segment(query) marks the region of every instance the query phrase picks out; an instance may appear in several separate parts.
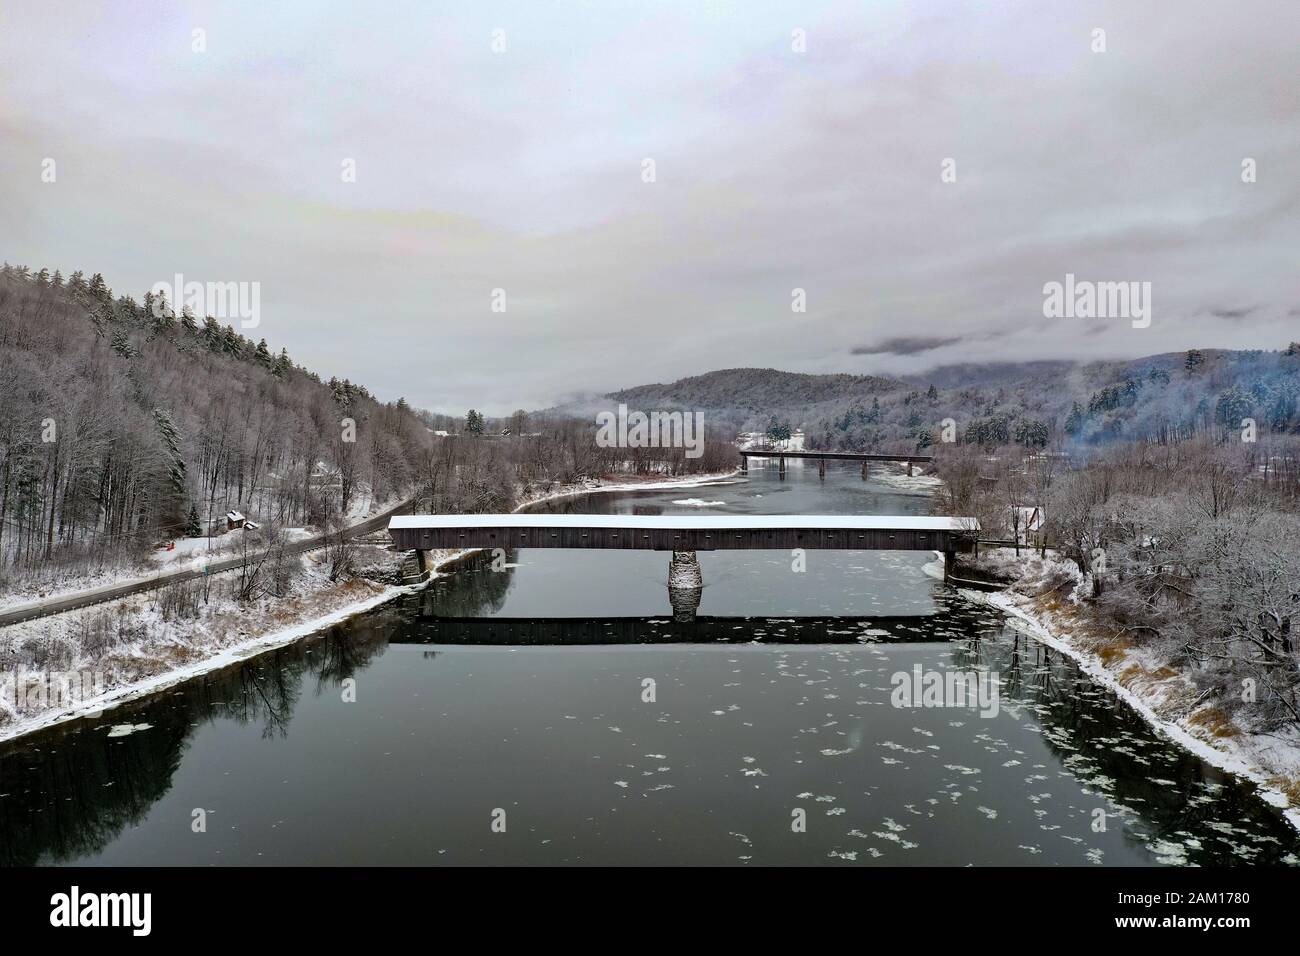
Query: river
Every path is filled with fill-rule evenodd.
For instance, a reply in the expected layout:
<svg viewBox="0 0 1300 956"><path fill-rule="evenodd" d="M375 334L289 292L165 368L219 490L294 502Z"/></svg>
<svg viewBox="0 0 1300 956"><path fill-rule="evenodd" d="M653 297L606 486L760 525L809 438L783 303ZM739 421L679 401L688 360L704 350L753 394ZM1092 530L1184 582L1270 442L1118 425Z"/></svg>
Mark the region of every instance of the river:
<svg viewBox="0 0 1300 956"><path fill-rule="evenodd" d="M425 589L301 642L107 713L0 746L0 864L630 864L1027 865L1296 864L1300 855L1297 833L1246 784L1216 770L1161 738L1073 665L935 579L929 554L810 551L701 553L704 587L693 622L676 620L666 585L668 554L539 550L470 557ZM553 510L650 514L927 513L927 494L890 473L863 480L854 467L791 467L784 480L758 463L747 477L705 487L589 495L550 503ZM973 672L997 680L996 706L896 706L895 682L919 668L923 675Z"/></svg>

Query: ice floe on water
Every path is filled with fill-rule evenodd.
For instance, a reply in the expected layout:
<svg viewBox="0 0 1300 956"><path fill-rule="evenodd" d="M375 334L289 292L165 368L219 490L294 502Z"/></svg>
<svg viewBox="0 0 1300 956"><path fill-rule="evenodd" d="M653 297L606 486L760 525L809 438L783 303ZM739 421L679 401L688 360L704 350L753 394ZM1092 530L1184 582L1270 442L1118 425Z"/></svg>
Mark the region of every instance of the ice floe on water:
<svg viewBox="0 0 1300 956"><path fill-rule="evenodd" d="M149 729L153 726L147 723L133 724L117 724L112 726L109 730L107 736L114 738L127 736L140 731Z"/></svg>

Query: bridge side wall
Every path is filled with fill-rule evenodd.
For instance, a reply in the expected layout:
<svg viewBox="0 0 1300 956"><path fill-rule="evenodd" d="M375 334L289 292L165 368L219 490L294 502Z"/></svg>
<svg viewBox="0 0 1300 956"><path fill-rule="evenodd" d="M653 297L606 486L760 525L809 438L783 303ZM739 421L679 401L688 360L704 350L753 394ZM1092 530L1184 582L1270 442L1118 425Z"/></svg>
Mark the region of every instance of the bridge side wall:
<svg viewBox="0 0 1300 956"><path fill-rule="evenodd" d="M464 528L396 529L389 531L398 550L417 550L476 548L553 548L677 551L821 549L825 550L971 551L974 539L965 534L946 531L785 529L777 530L713 530L679 529L650 530L593 528L538 528Z"/></svg>
<svg viewBox="0 0 1300 956"><path fill-rule="evenodd" d="M737 452L743 460L753 457L758 458L769 458L812 459L871 462L928 463L933 461L933 455L898 455L837 452L766 450L745 450Z"/></svg>

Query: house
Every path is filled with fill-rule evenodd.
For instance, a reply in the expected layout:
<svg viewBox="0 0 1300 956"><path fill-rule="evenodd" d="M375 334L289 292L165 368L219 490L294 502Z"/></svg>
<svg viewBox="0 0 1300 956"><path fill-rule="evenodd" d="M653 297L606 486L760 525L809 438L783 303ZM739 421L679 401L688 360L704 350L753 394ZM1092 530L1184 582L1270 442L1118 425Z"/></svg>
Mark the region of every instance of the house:
<svg viewBox="0 0 1300 956"><path fill-rule="evenodd" d="M246 521L245 515L235 509L226 513L227 531L242 528Z"/></svg>
<svg viewBox="0 0 1300 956"><path fill-rule="evenodd" d="M1038 506L1013 506L1010 518L1013 526L1016 530L1016 536L1019 543L1034 546L1041 545L1041 536L1045 518L1043 510Z"/></svg>

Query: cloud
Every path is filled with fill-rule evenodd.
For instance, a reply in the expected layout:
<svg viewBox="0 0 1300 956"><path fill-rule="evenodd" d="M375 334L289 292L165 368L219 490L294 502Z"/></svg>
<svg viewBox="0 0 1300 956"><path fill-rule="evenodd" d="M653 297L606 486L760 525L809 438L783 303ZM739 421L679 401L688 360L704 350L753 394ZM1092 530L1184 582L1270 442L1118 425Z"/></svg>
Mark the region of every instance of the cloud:
<svg viewBox="0 0 1300 956"><path fill-rule="evenodd" d="M898 337L885 340L875 345L854 347L851 353L855 355L912 355L937 349L958 343L960 339L956 337L943 338L937 337Z"/></svg>
<svg viewBox="0 0 1300 956"><path fill-rule="evenodd" d="M196 280L260 281L267 341L321 372L363 382L378 395L458 412L547 405L574 389L599 392L735 366L904 374L945 362L1133 356L1194 347L1276 348L1293 339L1300 196L1293 34L1287 0L1086 3L1061 12L1032 2L947 4L942 15L907 3L707 4L392 3L375 12L246 0L190 11L174 5L8 4L0 9L0 255L13 262L103 272L115 289L137 295L176 271ZM1151 281L1153 325L1044 319L1041 287L1070 273L1096 281ZM43 157L58 159L58 183L39 182ZM1091 30L1107 29L1107 52L1090 52ZM807 53L790 50L793 26L808 34ZM206 53L191 51L194 27L207 29ZM1240 179L1243 157L1257 160L1256 182ZM508 52L491 52L494 28L506 30ZM505 289L507 312L490 311L493 289ZM345 158L356 159L357 182L340 179ZM793 289L805 290L807 312L791 311ZM655 182L642 181L643 159L655 159ZM955 160L956 182L941 180L944 159Z"/></svg>

